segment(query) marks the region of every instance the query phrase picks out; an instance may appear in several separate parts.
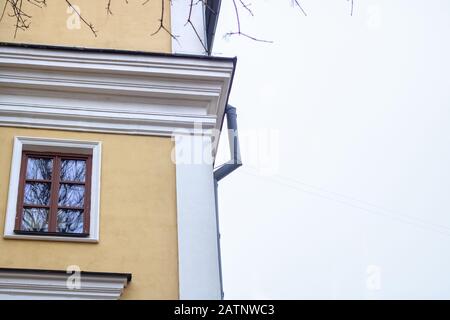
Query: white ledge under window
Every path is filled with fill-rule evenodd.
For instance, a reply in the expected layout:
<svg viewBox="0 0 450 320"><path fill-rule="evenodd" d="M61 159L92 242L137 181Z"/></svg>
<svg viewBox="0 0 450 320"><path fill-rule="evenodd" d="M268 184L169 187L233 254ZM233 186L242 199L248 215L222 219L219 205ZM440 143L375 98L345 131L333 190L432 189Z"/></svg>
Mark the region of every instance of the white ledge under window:
<svg viewBox="0 0 450 320"><path fill-rule="evenodd" d="M4 235L4 238L9 239L43 240L52 241L91 242L95 243L99 241L100 196L101 149L101 142L95 141L72 140L34 137L15 137L14 142L10 178ZM90 215L89 236L85 237L80 237L45 235L18 234L14 232L20 179L22 151L57 152L76 154L90 154L92 157L92 166L91 189Z"/></svg>

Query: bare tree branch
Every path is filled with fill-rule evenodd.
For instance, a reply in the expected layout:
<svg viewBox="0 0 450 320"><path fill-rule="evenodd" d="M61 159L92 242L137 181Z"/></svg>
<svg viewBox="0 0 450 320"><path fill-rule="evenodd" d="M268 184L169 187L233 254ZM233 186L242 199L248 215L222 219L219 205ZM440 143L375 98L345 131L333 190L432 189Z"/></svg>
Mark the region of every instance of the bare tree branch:
<svg viewBox="0 0 450 320"><path fill-rule="evenodd" d="M112 0L108 0L107 6L106 9L108 15L111 14L109 15L113 15L113 14L111 10L111 4Z"/></svg>
<svg viewBox="0 0 450 320"><path fill-rule="evenodd" d="M42 7L47 5L46 2L46 0L28 0L26 1L40 8L42 8Z"/></svg>
<svg viewBox="0 0 450 320"><path fill-rule="evenodd" d="M206 46L200 36L196 28L192 22L191 18L192 16L192 9L194 5L193 0L190 0L190 8L189 13L186 24L190 24L196 36L200 42L206 53L208 50ZM199 1L195 4L197 4L202 1Z"/></svg>
<svg viewBox="0 0 450 320"><path fill-rule="evenodd" d="M292 1L294 5L299 7L299 8L306 17L307 15L305 11L301 5L300 4L298 0L292 0Z"/></svg>
<svg viewBox="0 0 450 320"><path fill-rule="evenodd" d="M81 15L70 2L69 0L65 0L66 2L78 16L83 23L88 26L91 31L94 35L96 38L97 36L97 32L94 27L93 24L84 19Z"/></svg>
<svg viewBox="0 0 450 320"><path fill-rule="evenodd" d="M161 0L161 15L159 21L160 22L159 26L156 31L151 34L152 36L158 33L162 30L163 30L170 35L171 38L177 41L178 41L177 36L172 33L164 24L165 3L165 0ZM150 1L148 0L144 2L143 5L147 4Z"/></svg>
<svg viewBox="0 0 450 320"><path fill-rule="evenodd" d="M14 38L16 38L18 29L19 30L25 30L29 28L31 22L27 20L32 18L22 10L23 2L23 0L7 0L9 3L13 11L13 14L9 14L10 17L15 17L16 19L15 27Z"/></svg>
<svg viewBox="0 0 450 320"><path fill-rule="evenodd" d="M238 7L236 3L236 0L232 0L235 11L235 16L237 24L237 31L225 33L225 37L227 37L235 35L243 36L255 41L260 42L273 43L273 41L266 40L257 38L241 31L241 27L239 11ZM242 0L241 3L243 4Z"/></svg>
<svg viewBox="0 0 450 320"><path fill-rule="evenodd" d="M244 0L239 0L243 8L246 9L251 16L255 16L254 15L252 11L249 7L251 4L251 3L246 4L242 1Z"/></svg>
<svg viewBox="0 0 450 320"><path fill-rule="evenodd" d="M14 38L16 38L18 30L24 31L30 28L31 21L31 17L24 8L26 3L32 5L42 8L46 6L46 0L5 0L0 17L1 22L6 15L15 19L15 23ZM247 33L242 30L240 15L240 10L246 11L249 15L254 16L251 6L250 0L232 0L236 22L237 30L226 33L225 37L236 35L245 37L254 41L272 43L272 41L261 39ZM190 0L189 7L189 13L186 19L185 27L188 24L203 47L207 52L207 46L204 39L200 35L202 34L197 29L193 21L193 7L199 4L203 5L205 9L217 16L217 13L209 6L209 0ZM162 31L166 32L173 39L178 41L178 36L173 34L168 26L166 26L165 15L165 2L168 0L161 0L161 14L158 20L159 24L157 28L151 35L153 36ZM76 9L69 0L65 0L67 4L80 19L91 31L96 38L98 30ZM106 11L107 15L113 15L112 8L112 0L106 0ZM291 0L292 4L300 9L303 14L307 17L307 14L300 3L300 0ZM346 0L350 2L350 15L353 16L354 8L354 0ZM142 6L148 4L151 0L143 0ZM9 7L12 12L7 12ZM128 4L129 0L123 0ZM168 1L172 4L172 0Z"/></svg>
<svg viewBox="0 0 450 320"><path fill-rule="evenodd" d="M198 0L197 3L200 2L202 2L206 9L207 9L215 15L217 14L216 11L214 11L208 3L208 0Z"/></svg>
<svg viewBox="0 0 450 320"><path fill-rule="evenodd" d="M9 0L5 1L4 8L3 6L1 17L0 15L0 20L1 22L3 18L7 8L8 2L8 1Z"/></svg>
<svg viewBox="0 0 450 320"><path fill-rule="evenodd" d="M271 40L260 39L247 34L242 32L227 32L224 37L227 37L235 35L242 36L257 42L272 43L274 42Z"/></svg>
<svg viewBox="0 0 450 320"><path fill-rule="evenodd" d="M4 17L9 3L12 10L12 14L8 14L9 17L14 17L16 20L15 25L14 38L16 38L18 30L25 30L29 28L31 23L31 16L24 12L23 8L23 0L6 0L0 18L0 22ZM26 2L31 4L40 8L46 6L46 0L27 0Z"/></svg>

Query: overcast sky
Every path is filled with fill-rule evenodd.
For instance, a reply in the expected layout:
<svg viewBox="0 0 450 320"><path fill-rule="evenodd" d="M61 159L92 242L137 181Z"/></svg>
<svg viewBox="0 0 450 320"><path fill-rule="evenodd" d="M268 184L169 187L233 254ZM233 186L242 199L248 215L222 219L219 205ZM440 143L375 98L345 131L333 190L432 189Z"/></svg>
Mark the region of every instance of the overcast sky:
<svg viewBox="0 0 450 320"><path fill-rule="evenodd" d="M271 44L258 43L241 37L221 38L225 33L236 29L232 1L222 1L222 9L214 47L215 55L238 56L237 70L229 102L237 108L244 166L219 183L221 237L225 298L272 299L295 299L314 298L335 299L450 298L450 38L450 2L446 0L355 0L354 15L350 17L350 6L347 0L301 0L308 17L291 6L291 0L251 0L254 18L242 11L243 31L260 38L275 41ZM226 159L226 142L222 139L219 159Z"/></svg>

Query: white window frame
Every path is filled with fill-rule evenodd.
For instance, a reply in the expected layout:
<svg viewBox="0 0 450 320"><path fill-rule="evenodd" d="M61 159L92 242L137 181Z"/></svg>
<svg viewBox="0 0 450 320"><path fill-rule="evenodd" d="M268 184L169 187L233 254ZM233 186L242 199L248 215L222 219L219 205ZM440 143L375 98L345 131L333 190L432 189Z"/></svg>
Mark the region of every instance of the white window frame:
<svg viewBox="0 0 450 320"><path fill-rule="evenodd" d="M99 239L100 197L101 156L101 142L95 141L72 140L34 137L27 137L15 136L14 141L7 207L5 220L4 238L9 239L17 239L76 242L92 242L97 243ZM90 224L89 237L52 236L16 234L14 231L19 187L21 160L23 151L60 152L68 153L91 154L92 158L91 199Z"/></svg>

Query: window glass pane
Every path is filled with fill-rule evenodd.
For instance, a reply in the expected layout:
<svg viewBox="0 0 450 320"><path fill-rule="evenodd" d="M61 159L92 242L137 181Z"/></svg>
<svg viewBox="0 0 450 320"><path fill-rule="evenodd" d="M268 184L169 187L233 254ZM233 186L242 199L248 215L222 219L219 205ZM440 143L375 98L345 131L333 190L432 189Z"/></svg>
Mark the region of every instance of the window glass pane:
<svg viewBox="0 0 450 320"><path fill-rule="evenodd" d="M82 160L62 160L61 163L61 173L60 177L62 181L70 181L83 182L85 181L86 171L86 161Z"/></svg>
<svg viewBox="0 0 450 320"><path fill-rule="evenodd" d="M52 159L40 158L28 158L27 165L26 179L45 180L51 180L52 172L53 161Z"/></svg>
<svg viewBox="0 0 450 320"><path fill-rule="evenodd" d="M26 183L24 193L24 204L33 205L45 205L45 206L49 205L50 199L50 189L51 183Z"/></svg>
<svg viewBox="0 0 450 320"><path fill-rule="evenodd" d="M83 233L83 210L67 210L59 209L57 217L57 232L74 233Z"/></svg>
<svg viewBox="0 0 450 320"><path fill-rule="evenodd" d="M34 208L28 208L23 210L21 230L25 231L46 232L48 231L48 209Z"/></svg>
<svg viewBox="0 0 450 320"><path fill-rule="evenodd" d="M59 192L59 200L58 205L60 206L73 207L82 208L84 205L85 186L81 185L61 184Z"/></svg>

